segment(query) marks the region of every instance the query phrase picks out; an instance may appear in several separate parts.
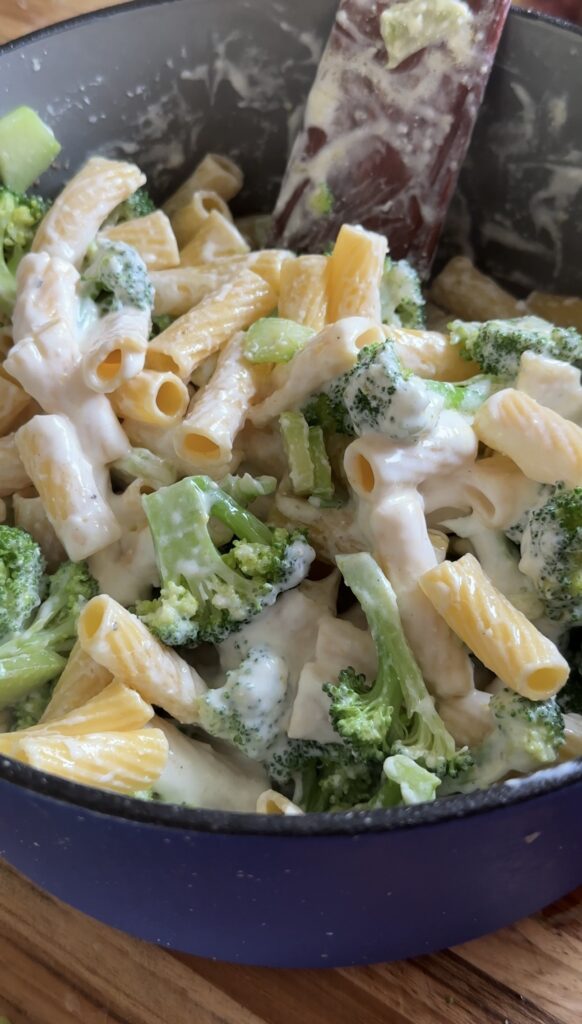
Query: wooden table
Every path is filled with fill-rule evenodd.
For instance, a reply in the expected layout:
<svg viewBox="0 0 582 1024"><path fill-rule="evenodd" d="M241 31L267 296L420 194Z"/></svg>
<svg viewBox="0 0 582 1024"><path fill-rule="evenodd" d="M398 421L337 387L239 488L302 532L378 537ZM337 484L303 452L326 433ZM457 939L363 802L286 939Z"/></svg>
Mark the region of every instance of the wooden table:
<svg viewBox="0 0 582 1024"><path fill-rule="evenodd" d="M0 866L0 1015L7 1014L12 1024L296 1024L468 1024L582 1024L582 889L545 912L490 937L441 954L406 963L336 971L277 971L226 965L170 953L129 938L87 918L39 891L10 869ZM95 7L97 0L0 0L0 41ZM101 0L101 6L112 6L117 0Z"/></svg>

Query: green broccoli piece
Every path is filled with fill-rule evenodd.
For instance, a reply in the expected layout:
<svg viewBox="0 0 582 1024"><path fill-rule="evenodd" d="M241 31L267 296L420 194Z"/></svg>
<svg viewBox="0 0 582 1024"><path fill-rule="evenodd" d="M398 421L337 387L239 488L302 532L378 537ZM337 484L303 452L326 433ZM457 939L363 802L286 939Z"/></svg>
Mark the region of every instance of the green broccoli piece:
<svg viewBox="0 0 582 1024"><path fill-rule="evenodd" d="M12 706L32 691L57 677L64 667L66 660L63 656L69 653L76 639L76 624L81 609L98 591L97 583L90 574L85 564L66 562L48 580L48 593L32 621L25 628L9 633L0 643L0 709Z"/></svg>
<svg viewBox="0 0 582 1024"><path fill-rule="evenodd" d="M330 214L333 210L335 202L335 198L333 193L326 182L322 182L313 190L308 200L308 204L311 211L318 216L325 216Z"/></svg>
<svg viewBox="0 0 582 1024"><path fill-rule="evenodd" d="M254 477L248 473L240 475L229 474L220 480L219 486L221 490L245 508L258 498L272 495L277 489L277 478L270 476L264 476Z"/></svg>
<svg viewBox="0 0 582 1024"><path fill-rule="evenodd" d="M514 379L518 374L521 355L528 350L563 362L574 363L582 358L582 336L573 328L557 327L535 315L506 320L492 320L481 323L456 320L449 324L451 343L460 345L460 351L463 358L477 362L483 372Z"/></svg>
<svg viewBox="0 0 582 1024"><path fill-rule="evenodd" d="M133 481L138 478L155 489L173 484L178 478L178 470L171 462L145 448L134 447L130 449L129 453L111 465L111 470L116 480L127 486Z"/></svg>
<svg viewBox="0 0 582 1024"><path fill-rule="evenodd" d="M153 538L162 582L161 594L152 601L137 603L137 614L158 637L171 646L187 644L193 646L205 641L217 644L274 601L280 593L296 585L304 578L315 555L302 533L270 528L222 490L208 477L198 476L187 478L143 497L143 502ZM233 531L235 539L226 553L218 551L209 533L209 522L211 515Z"/></svg>
<svg viewBox="0 0 582 1024"><path fill-rule="evenodd" d="M402 260L394 262L388 257L385 262L385 266L380 286L381 318L384 323L400 327L412 329L423 329L425 325L425 302L418 274L406 260Z"/></svg>
<svg viewBox="0 0 582 1024"><path fill-rule="evenodd" d="M84 269L81 278L82 291L85 296L95 300L102 314L128 307L145 310L152 308L154 296L154 291L144 262L136 250L122 242L101 239L91 247L87 264Z"/></svg>
<svg viewBox="0 0 582 1024"><path fill-rule="evenodd" d="M267 645L252 648L237 668L227 673L226 681L223 686L208 690L198 701L199 724L210 735L233 743L240 751L253 760L264 760L268 750L282 730L282 720L287 710L287 691L288 671L284 660Z"/></svg>
<svg viewBox="0 0 582 1024"><path fill-rule="evenodd" d="M41 601L45 563L39 546L28 533L15 527L0 525L0 636L6 633L19 631L28 620Z"/></svg>
<svg viewBox="0 0 582 1024"><path fill-rule="evenodd" d="M169 314L161 314L152 316L152 324L150 334L150 341L162 333L173 323L176 318Z"/></svg>
<svg viewBox="0 0 582 1024"><path fill-rule="evenodd" d="M324 744L310 740L290 739L281 734L266 752L264 763L273 784L279 788L294 787L293 800L306 811L335 811L348 809L368 800L379 784L381 769L381 763L364 761L350 746L339 742Z"/></svg>
<svg viewBox="0 0 582 1024"><path fill-rule="evenodd" d="M492 697L489 706L494 727L493 731L473 753L474 763L456 778L444 781L441 793L445 795L455 792L466 792L487 787L513 773L528 774L556 761L560 749L564 742L564 719L556 699L534 702L508 689L503 689Z"/></svg>
<svg viewBox="0 0 582 1024"><path fill-rule="evenodd" d="M360 436L367 432L379 432L394 440L408 440L432 428L443 408L453 409L471 416L494 391L504 386L506 382L496 377L479 375L461 384L425 380L407 370L402 366L392 341L367 346L361 350L354 367L328 384L324 392L310 398L302 410L309 425L320 425L324 431Z"/></svg>
<svg viewBox="0 0 582 1024"><path fill-rule="evenodd" d="M582 487L569 490L559 488L542 505L531 510L522 536L520 569L532 582L544 606L548 618L572 626L582 624Z"/></svg>
<svg viewBox="0 0 582 1024"><path fill-rule="evenodd" d="M405 754L439 776L456 775L467 768L472 759L466 749L457 751L454 742L438 713L404 635L393 589L375 561L367 552L337 557L337 562L346 583L358 600L366 616L378 654L378 675L371 686L351 668L344 670L336 683L326 683L324 688L331 698L330 716L334 728L345 742L354 748L362 759L383 761L388 755Z"/></svg>
<svg viewBox="0 0 582 1024"><path fill-rule="evenodd" d="M30 692L11 708L11 720L10 727L11 731L26 729L36 725L44 713L50 701L54 688L55 681L51 681Z"/></svg>
<svg viewBox="0 0 582 1024"><path fill-rule="evenodd" d="M16 271L22 258L30 249L37 227L50 206L49 202L36 195L25 196L0 185L0 312L6 316L11 316L16 296Z"/></svg>
<svg viewBox="0 0 582 1024"><path fill-rule="evenodd" d="M112 225L140 218L155 212L156 207L145 187L141 187L126 200L117 206L108 219L107 224Z"/></svg>
<svg viewBox="0 0 582 1024"><path fill-rule="evenodd" d="M441 779L405 754L396 754L387 758L382 767L382 777L377 789L364 806L369 809L387 808L403 804L409 806L424 802L432 802L435 798L437 789L441 784Z"/></svg>

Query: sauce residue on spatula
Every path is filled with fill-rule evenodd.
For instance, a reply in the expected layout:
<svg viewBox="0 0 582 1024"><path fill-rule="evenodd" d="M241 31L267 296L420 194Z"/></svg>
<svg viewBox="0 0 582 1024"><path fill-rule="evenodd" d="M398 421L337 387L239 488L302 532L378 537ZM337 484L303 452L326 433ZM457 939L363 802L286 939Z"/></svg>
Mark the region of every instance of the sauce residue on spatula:
<svg viewBox="0 0 582 1024"><path fill-rule="evenodd" d="M307 103L304 124L294 144L274 214L275 243L301 251L323 250L335 237L343 222L359 223L388 236L394 258L407 257L423 276L427 276L458 174L468 146L511 0L357 0L342 0Z"/></svg>

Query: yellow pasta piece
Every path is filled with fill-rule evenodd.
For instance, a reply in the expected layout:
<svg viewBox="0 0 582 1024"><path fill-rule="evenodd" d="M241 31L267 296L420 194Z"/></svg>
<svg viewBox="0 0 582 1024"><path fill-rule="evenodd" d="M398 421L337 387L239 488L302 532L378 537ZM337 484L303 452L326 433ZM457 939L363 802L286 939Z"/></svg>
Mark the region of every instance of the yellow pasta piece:
<svg viewBox="0 0 582 1024"><path fill-rule="evenodd" d="M79 737L54 735L25 738L20 745L21 759L37 770L62 777L74 782L128 795L150 787L158 780L166 764L168 756L168 743L162 731L154 727L138 731L97 733Z"/></svg>
<svg viewBox="0 0 582 1024"><path fill-rule="evenodd" d="M386 338L394 342L397 354L405 368L424 378L453 382L465 380L480 372L477 364L462 358L458 345L452 345L447 335L438 332L407 329L386 326L384 329Z"/></svg>
<svg viewBox="0 0 582 1024"><path fill-rule="evenodd" d="M165 212L170 216L187 203L194 193L201 190L214 192L227 202L239 192L243 183L243 175L241 170L235 162L222 155L209 153L201 160L192 173L183 183L169 198L164 205Z"/></svg>
<svg viewBox="0 0 582 1024"><path fill-rule="evenodd" d="M523 474L513 461L495 452L489 457L479 460L469 468L462 480L463 496L485 525L492 529L507 529L521 517L524 509L533 507L538 497L537 486Z"/></svg>
<svg viewBox="0 0 582 1024"><path fill-rule="evenodd" d="M35 417L19 430L16 436L16 447L26 471L41 497L47 516L71 560L76 561L82 560L119 539L121 530L110 507L102 495L92 465L83 453L74 427L65 416L47 415Z"/></svg>
<svg viewBox="0 0 582 1024"><path fill-rule="evenodd" d="M565 760L577 758L582 758L582 715L574 713L569 713L564 716L565 726L565 741L560 753L560 760Z"/></svg>
<svg viewBox="0 0 582 1024"><path fill-rule="evenodd" d="M582 484L582 429L552 410L542 406L529 396L509 387L494 395L477 411L473 426L478 438L492 448L510 457L529 479L542 483L556 483L563 480L570 488Z"/></svg>
<svg viewBox="0 0 582 1024"><path fill-rule="evenodd" d="M77 640L70 654L66 664L53 691L51 698L40 720L40 724L48 723L63 717L73 710L88 702L108 686L113 678L109 670L92 659L83 649Z"/></svg>
<svg viewBox="0 0 582 1024"><path fill-rule="evenodd" d="M287 260L281 269L279 302L278 307L280 316L311 327L316 330L321 330L326 323L327 301L326 289L328 260L326 256L308 255Z"/></svg>
<svg viewBox="0 0 582 1024"><path fill-rule="evenodd" d="M29 533L39 545L50 572L54 571L66 558L66 553L52 525L48 519L41 499L37 496L27 496L20 494L14 494L12 500L15 526Z"/></svg>
<svg viewBox="0 0 582 1024"><path fill-rule="evenodd" d="M132 379L143 370L150 329L150 311L127 307L107 314L100 320L96 330L97 337L83 357L83 376L88 387L97 392L110 393L119 388L124 382Z"/></svg>
<svg viewBox="0 0 582 1024"><path fill-rule="evenodd" d="M29 395L14 381L9 376L0 365L0 435L3 435L12 428L14 423L23 411L30 405L31 399Z"/></svg>
<svg viewBox="0 0 582 1024"><path fill-rule="evenodd" d="M257 800L256 809L257 813L275 815L295 816L304 814L301 808L286 797L274 790L267 790L260 794Z"/></svg>
<svg viewBox="0 0 582 1024"><path fill-rule="evenodd" d="M162 645L139 619L107 595L101 595L90 600L81 613L78 623L79 642L87 654L121 680L138 691L145 700L163 708L181 722L192 722L196 720L196 699L206 689L202 679L176 652Z"/></svg>
<svg viewBox="0 0 582 1024"><path fill-rule="evenodd" d="M187 267L180 267L173 270L151 273L150 278L155 290L154 312L158 315L169 314L173 316L180 316L188 312L203 299L226 283L235 279L240 272L246 268L250 269L269 284L273 291L278 294L282 266L292 256L288 251L272 249L241 256L222 258L205 266Z"/></svg>
<svg viewBox="0 0 582 1024"><path fill-rule="evenodd" d="M473 555L468 554L454 562L445 561L421 577L420 586L435 608L475 655L507 686L523 696L533 700L544 700L556 694L565 683L569 675L569 666L554 644L547 638L495 588Z"/></svg>
<svg viewBox="0 0 582 1024"><path fill-rule="evenodd" d="M169 219L163 211L157 210L150 214L120 223L102 230L100 234L113 241L121 241L135 249L140 255L148 269L159 271L178 266L180 261L178 243Z"/></svg>
<svg viewBox="0 0 582 1024"><path fill-rule="evenodd" d="M15 434L10 434L0 439L0 496L7 496L12 494L17 490L27 487L30 483L30 478L21 460L15 441Z"/></svg>
<svg viewBox="0 0 582 1024"><path fill-rule="evenodd" d="M168 428L179 422L185 414L189 400L188 388L177 375L169 372L163 373L151 370L143 370L140 374L125 383L111 395L112 406L120 417L128 417L136 421Z"/></svg>
<svg viewBox="0 0 582 1024"><path fill-rule="evenodd" d="M218 210L212 210L202 224L188 244L180 252L180 266L192 266L208 263L220 258L247 254L250 250L249 246L232 221L223 216Z"/></svg>
<svg viewBox="0 0 582 1024"><path fill-rule="evenodd" d="M196 233L202 226L212 211L217 211L227 220L232 221L232 216L224 199L215 192L208 190L200 190L193 193L190 199L173 213L170 219L179 247L184 248L192 239Z"/></svg>
<svg viewBox="0 0 582 1024"><path fill-rule="evenodd" d="M471 321L512 318L523 315L524 309L523 305L488 276L478 271L469 259L459 255L451 260L433 282L430 292L431 299L438 305L451 312L452 316Z"/></svg>
<svg viewBox="0 0 582 1024"><path fill-rule="evenodd" d="M344 467L348 482L358 496L373 500L383 495L387 488L413 486L418 486L432 476L440 476L468 469L474 462L477 452L477 442L471 426L462 415L452 410L447 410L441 414L433 429L420 436L415 444L392 440L381 434L366 434L350 443L344 454Z"/></svg>
<svg viewBox="0 0 582 1024"><path fill-rule="evenodd" d="M295 407L310 394L317 393L325 383L350 369L354 365L361 347L381 341L383 337L382 328L368 317L349 317L337 323L328 325L310 340L308 344L288 363L278 368L280 375L274 379L278 387L267 398L249 411L249 419L257 426L265 426L269 420L287 410Z"/></svg>
<svg viewBox="0 0 582 1024"><path fill-rule="evenodd" d="M36 233L32 247L34 253L44 252L68 261L78 267L102 224L112 211L145 183L145 175L134 164L97 157L91 158L68 182L42 221Z"/></svg>
<svg viewBox="0 0 582 1024"><path fill-rule="evenodd" d="M256 320L272 311L276 304L276 295L264 280L249 270L243 270L236 278L208 296L188 313L179 318L149 344L146 362L148 368L176 373L185 380L189 378L194 369L211 353L220 349L227 340L239 331L247 328Z"/></svg>
<svg viewBox="0 0 582 1024"><path fill-rule="evenodd" d="M196 393L187 416L177 428L173 439L178 455L202 472L210 465L222 465L230 460L235 439L244 422L252 401L257 392L260 374L244 357L244 333L240 332L225 345L219 356L216 368L209 382Z"/></svg>
<svg viewBox="0 0 582 1024"><path fill-rule="evenodd" d="M570 327L575 327L578 331L582 331L582 297L572 297L534 291L528 297L525 302L528 312L559 326Z"/></svg>
<svg viewBox="0 0 582 1024"><path fill-rule="evenodd" d="M114 461L128 452L129 444L106 397L91 390L83 379L81 355L77 338L78 297L77 290L79 275L68 262L45 254L28 253L21 262L17 274L18 294L13 317L15 342L3 366L40 405L46 412L64 414L74 423L83 449L96 466Z"/></svg>
<svg viewBox="0 0 582 1024"><path fill-rule="evenodd" d="M356 316L368 317L376 321L380 321L380 299L379 288L387 251L387 242L383 236L366 230L358 226L343 225L337 237L333 251L328 262L327 285L327 323L333 323L345 317Z"/></svg>
<svg viewBox="0 0 582 1024"><path fill-rule="evenodd" d="M0 753L18 758L22 742L30 737L51 736L82 736L94 733L115 732L123 732L143 728L155 716L152 706L143 700L136 691L117 681L113 681L87 702L80 706L70 710L65 716L43 722L27 729L0 734Z"/></svg>

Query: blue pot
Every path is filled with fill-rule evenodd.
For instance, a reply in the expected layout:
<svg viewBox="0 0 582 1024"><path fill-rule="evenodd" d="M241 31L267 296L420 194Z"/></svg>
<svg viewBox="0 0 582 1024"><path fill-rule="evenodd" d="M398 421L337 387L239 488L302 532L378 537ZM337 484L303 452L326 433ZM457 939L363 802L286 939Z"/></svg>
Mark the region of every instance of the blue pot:
<svg viewBox="0 0 582 1024"><path fill-rule="evenodd" d="M0 757L0 855L42 887L90 915L144 939L198 955L267 966L336 966L410 957L471 939L539 909L582 883L582 760L483 792L430 805L382 812L283 818L204 811L132 801L46 776ZM285 161L290 113L304 97L333 14L334 0L277 0L268 6L259 0L165 0L101 12L34 35L0 50L0 93L4 110L28 102L51 122L64 146L61 166L46 177L53 192L91 150L131 156L145 169L159 194L172 187L206 149L225 151L241 160L248 177L238 210L270 209ZM582 89L582 34L559 23L514 13L510 18L443 242L443 252L472 248L482 266L515 285L581 293L582 182L576 183L575 153L582 137L582 110L572 102ZM242 96L230 72L236 66L246 77ZM559 184L569 184L569 206L560 199ZM218 42L222 63L211 63ZM192 70L211 61L203 74Z"/></svg>

